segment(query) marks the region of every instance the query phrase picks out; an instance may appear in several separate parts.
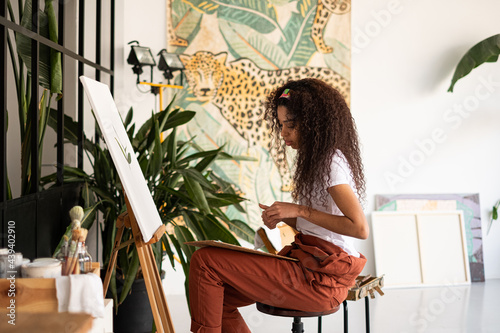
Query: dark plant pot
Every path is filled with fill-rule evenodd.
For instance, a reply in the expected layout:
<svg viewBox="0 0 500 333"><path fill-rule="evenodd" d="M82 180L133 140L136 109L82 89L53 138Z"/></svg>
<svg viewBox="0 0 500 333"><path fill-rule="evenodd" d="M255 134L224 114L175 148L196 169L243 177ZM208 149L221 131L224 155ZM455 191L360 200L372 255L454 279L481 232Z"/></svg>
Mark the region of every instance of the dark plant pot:
<svg viewBox="0 0 500 333"><path fill-rule="evenodd" d="M118 314L114 310L113 323L114 333L149 333L152 331L153 323L153 316L144 279L137 279L132 283L131 293L128 295L123 303L118 306ZM119 296L123 286L123 280L117 279L117 290ZM113 298L109 290L108 289L108 297Z"/></svg>
<svg viewBox="0 0 500 333"><path fill-rule="evenodd" d="M1 229L0 248L7 247L9 240L7 237L10 227L15 234L14 250L22 253L24 257L32 259L42 257L50 257L55 249L70 222L69 211L72 207L79 204L82 183L71 183L61 186L48 189L35 194L32 194L0 203L0 225ZM12 237L10 241L14 240Z"/></svg>

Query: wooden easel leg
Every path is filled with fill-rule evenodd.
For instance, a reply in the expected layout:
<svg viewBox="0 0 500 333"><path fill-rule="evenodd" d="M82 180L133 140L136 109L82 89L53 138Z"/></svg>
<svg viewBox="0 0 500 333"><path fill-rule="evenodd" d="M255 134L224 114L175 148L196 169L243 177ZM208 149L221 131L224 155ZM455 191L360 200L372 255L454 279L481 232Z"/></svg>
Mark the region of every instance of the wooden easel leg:
<svg viewBox="0 0 500 333"><path fill-rule="evenodd" d="M114 269L116 265L116 263L118 251L124 231L125 227L123 221L119 220L117 220L117 232L115 238L115 240L113 250L107 269L104 282L103 285L103 293L104 293L103 297L106 298L106 294L108 289L111 277Z"/></svg>
<svg viewBox="0 0 500 333"><path fill-rule="evenodd" d="M142 235L130 205L126 196L125 197L129 220L132 230L140 263L143 273L145 283L156 327L158 333L175 333L173 323L168 308L161 281L151 245L144 242ZM159 233L164 233L164 227L159 229Z"/></svg>
<svg viewBox="0 0 500 333"><path fill-rule="evenodd" d="M154 255L151 245L141 244L136 244L139 257L143 271L144 278L150 301L150 302L158 333L174 333L174 327L163 290Z"/></svg>

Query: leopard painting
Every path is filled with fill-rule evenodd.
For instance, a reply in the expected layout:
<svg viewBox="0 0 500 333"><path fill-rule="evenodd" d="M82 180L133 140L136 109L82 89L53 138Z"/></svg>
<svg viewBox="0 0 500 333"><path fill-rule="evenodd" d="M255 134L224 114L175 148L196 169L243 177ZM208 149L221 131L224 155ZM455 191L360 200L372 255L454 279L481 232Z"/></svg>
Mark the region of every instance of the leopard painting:
<svg viewBox="0 0 500 333"><path fill-rule="evenodd" d="M200 51L192 55L179 55L185 67L185 73L190 89L199 101L213 103L220 111L223 116L249 144L263 147L269 151L280 173L282 182L282 191L289 191L291 183L290 171L284 156L284 151L276 150L271 143L269 127L263 119L263 99L276 87L282 85L289 80L309 77L322 79L337 89L349 102L350 92L350 82L330 68L302 66L276 70L263 70L247 59L239 59L226 64L227 53L223 52L215 55L210 52Z"/></svg>
<svg viewBox="0 0 500 333"><path fill-rule="evenodd" d="M334 50L331 46L327 46L324 41L323 38L324 31L331 14L341 15L350 12L351 6L351 0L318 0L317 7L311 30L311 37L319 53L330 53ZM169 45L174 46L184 47L188 46L188 41L180 37L176 33L176 27L173 26L172 19L172 2L175 0L167 0L166 9L168 19L167 20L167 40ZM212 14L217 9L218 5L208 6L209 1L203 3L210 8L203 11ZM197 6L192 5L194 9Z"/></svg>

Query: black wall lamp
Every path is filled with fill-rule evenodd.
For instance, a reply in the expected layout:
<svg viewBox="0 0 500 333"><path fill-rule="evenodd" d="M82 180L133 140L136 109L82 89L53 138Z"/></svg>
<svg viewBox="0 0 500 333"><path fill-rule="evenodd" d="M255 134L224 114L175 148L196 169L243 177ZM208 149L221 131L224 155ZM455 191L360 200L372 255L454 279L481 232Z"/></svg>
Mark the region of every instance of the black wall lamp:
<svg viewBox="0 0 500 333"><path fill-rule="evenodd" d="M150 66L151 74L151 83L153 79L153 67L156 66L156 63L152 53L149 47L144 47L139 45L139 42L134 40L128 43L132 47L128 57L127 62L128 64L133 65L133 71L137 76L137 83L141 82L140 81L140 76L143 72L142 66ZM136 45L131 45L132 43L136 43Z"/></svg>
<svg viewBox="0 0 500 333"><path fill-rule="evenodd" d="M158 65L158 69L164 72L163 74L168 83L170 84L170 81L173 77L173 72L177 71L181 71L181 86L182 84L182 73L185 68L183 64L180 60L178 54L167 53L166 49L162 49L158 54L160 57Z"/></svg>

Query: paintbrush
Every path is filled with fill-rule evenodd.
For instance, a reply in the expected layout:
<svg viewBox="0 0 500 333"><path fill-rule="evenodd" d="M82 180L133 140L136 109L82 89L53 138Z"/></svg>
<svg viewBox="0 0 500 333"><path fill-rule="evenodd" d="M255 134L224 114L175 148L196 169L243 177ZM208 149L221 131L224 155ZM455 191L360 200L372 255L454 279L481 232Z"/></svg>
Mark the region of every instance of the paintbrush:
<svg viewBox="0 0 500 333"><path fill-rule="evenodd" d="M72 240L69 245L67 252L66 258L65 265L63 269L62 275L66 275L65 276L69 274L69 268L72 264L73 255L76 251L76 241Z"/></svg>
<svg viewBox="0 0 500 333"><path fill-rule="evenodd" d="M80 206L75 206L69 211L70 218L73 224L73 229L75 229L75 222L78 221L78 228L84 216L84 211L82 207Z"/></svg>
<svg viewBox="0 0 500 333"><path fill-rule="evenodd" d="M86 239L88 232L88 230L84 228L80 228L72 230L72 240L70 250L68 257L67 264L64 275L72 274L75 269L75 264L78 269L78 265L76 265L78 253L77 249L79 244L83 243Z"/></svg>

